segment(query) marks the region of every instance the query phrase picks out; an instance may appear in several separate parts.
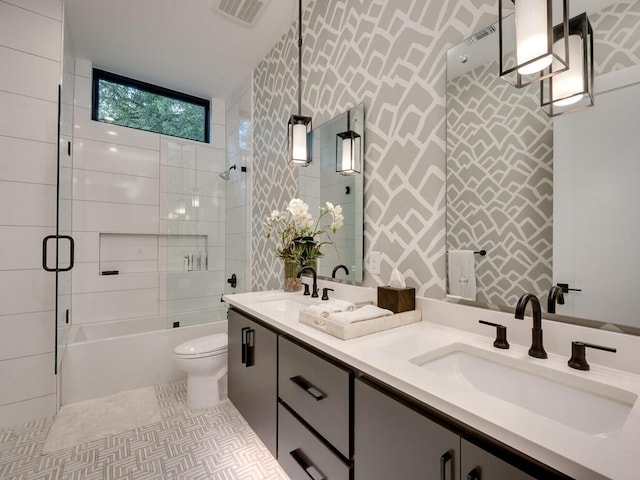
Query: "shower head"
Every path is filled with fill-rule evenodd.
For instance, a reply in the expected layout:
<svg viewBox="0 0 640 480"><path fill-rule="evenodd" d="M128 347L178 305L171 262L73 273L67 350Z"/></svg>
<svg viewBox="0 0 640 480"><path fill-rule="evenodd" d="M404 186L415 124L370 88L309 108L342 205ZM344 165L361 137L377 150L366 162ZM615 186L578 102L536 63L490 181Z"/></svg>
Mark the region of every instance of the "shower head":
<svg viewBox="0 0 640 480"><path fill-rule="evenodd" d="M230 171L237 168L235 164L230 167L222 172L219 173L219 175L223 180L228 181L230 178Z"/></svg>

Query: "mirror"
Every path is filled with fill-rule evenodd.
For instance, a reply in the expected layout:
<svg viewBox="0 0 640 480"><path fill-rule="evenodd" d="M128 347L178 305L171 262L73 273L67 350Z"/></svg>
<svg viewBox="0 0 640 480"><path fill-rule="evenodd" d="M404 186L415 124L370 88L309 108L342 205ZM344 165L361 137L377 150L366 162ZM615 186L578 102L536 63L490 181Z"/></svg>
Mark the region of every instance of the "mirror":
<svg viewBox="0 0 640 480"><path fill-rule="evenodd" d="M552 273L552 251L553 177L552 164L553 134L551 121L540 108L537 88L516 89L499 77L497 24L478 33L469 41L448 51L447 94L447 250L486 250L486 255L475 255L477 291L474 300L483 304L514 306L523 292L541 293L550 290ZM449 279L449 293L456 293L454 279Z"/></svg>
<svg viewBox="0 0 640 480"><path fill-rule="evenodd" d="M334 268L339 265L347 266L348 273L343 269L339 269L335 274L336 279L358 284L363 282L363 226L364 172L352 175L343 175L336 172L336 136L350 129L360 135L360 158L364 159L364 104L359 104L348 111L338 115L322 125L313 128L313 142L312 163L307 167L298 169L298 196L309 205L309 210L316 219L320 208L327 202L343 207L344 225L332 237L335 243L334 247L323 247L323 256L318 259L318 276L331 279Z"/></svg>
<svg viewBox="0 0 640 480"><path fill-rule="evenodd" d="M640 289L639 281L624 275L626 270L635 272L639 264L633 252L640 239L638 215L628 209L639 202L623 186L640 182L633 153L638 147L628 147L631 138L616 136L603 152L596 136L598 129L611 122L600 118L605 111L612 118L621 119L621 107L637 113L637 93L617 85L605 93L602 87L610 71L624 69L637 62L638 54L629 55L631 41L638 38L640 24L626 13L640 2L603 1L587 10L595 35L596 69L596 105L592 108L550 119L541 111L538 85L517 90L499 78L497 24L482 30L449 51L447 58L447 250L486 250L486 256L475 255L476 296L469 303L512 311L520 295L525 292L537 293L545 311L548 289L558 283L567 283L570 288L581 288L565 295L566 304L557 306L558 315L544 315L549 318L600 327L605 324L615 324L621 331L640 333L640 323L633 309L633 292ZM602 219L595 217L594 203L604 206ZM621 251L627 256L627 269L622 258L611 255ZM587 161L586 156L592 150L598 157ZM623 25L628 34L615 36L619 32ZM584 141L592 137L596 140L590 145ZM625 129L618 127L616 133L622 134ZM604 172L616 174L604 177ZM615 91L616 99L609 100ZM622 203L611 203L614 198Z"/></svg>

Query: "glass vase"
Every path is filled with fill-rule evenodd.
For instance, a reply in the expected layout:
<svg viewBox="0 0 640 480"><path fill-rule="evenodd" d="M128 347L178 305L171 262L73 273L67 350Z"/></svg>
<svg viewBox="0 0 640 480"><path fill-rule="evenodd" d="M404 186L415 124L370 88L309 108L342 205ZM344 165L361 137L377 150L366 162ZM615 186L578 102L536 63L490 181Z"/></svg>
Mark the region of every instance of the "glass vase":
<svg viewBox="0 0 640 480"><path fill-rule="evenodd" d="M306 237L297 237L294 241L298 246L298 250L300 253L300 262L301 266L311 266L317 273L317 264L318 250L317 243L313 237L308 236Z"/></svg>
<svg viewBox="0 0 640 480"><path fill-rule="evenodd" d="M296 292L301 289L302 281L297 275L300 269L300 261L286 258L284 260L284 292Z"/></svg>

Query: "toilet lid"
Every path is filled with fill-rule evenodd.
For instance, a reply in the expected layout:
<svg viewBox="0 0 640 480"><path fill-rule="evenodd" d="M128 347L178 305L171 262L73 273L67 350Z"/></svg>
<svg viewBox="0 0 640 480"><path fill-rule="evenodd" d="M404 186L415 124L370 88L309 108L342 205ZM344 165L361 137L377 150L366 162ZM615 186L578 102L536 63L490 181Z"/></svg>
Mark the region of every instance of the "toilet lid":
<svg viewBox="0 0 640 480"><path fill-rule="evenodd" d="M179 345L174 349L174 353L178 355L199 355L207 353L211 353L223 350L226 350L228 343L228 339L227 334L218 334L201 337L183 343Z"/></svg>

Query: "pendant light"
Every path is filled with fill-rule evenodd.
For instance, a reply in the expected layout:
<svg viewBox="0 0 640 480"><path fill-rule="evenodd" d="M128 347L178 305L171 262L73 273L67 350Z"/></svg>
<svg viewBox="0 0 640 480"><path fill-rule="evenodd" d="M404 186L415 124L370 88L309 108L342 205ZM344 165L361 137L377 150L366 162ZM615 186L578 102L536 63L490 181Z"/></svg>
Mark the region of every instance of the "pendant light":
<svg viewBox="0 0 640 480"><path fill-rule="evenodd" d="M298 45L298 113L291 115L288 124L288 163L292 166L308 166L311 162L311 151L312 146L311 142L312 118L301 115L301 104L302 88L301 84L302 70L302 0L299 0Z"/></svg>
<svg viewBox="0 0 640 480"><path fill-rule="evenodd" d="M569 20L568 41L570 62L570 69L543 81L541 85L541 105L546 113L551 117L589 107L594 105L593 85L594 81L593 30L585 12ZM563 39L559 37L560 32L554 32L554 42L563 47Z"/></svg>
<svg viewBox="0 0 640 480"><path fill-rule="evenodd" d="M499 0L499 29L500 77L518 88L543 80L568 69L569 61L567 44L568 40L564 34L568 29L568 0ZM553 37L555 29L561 30L564 48L554 44ZM505 1L508 8L503 8Z"/></svg>
<svg viewBox="0 0 640 480"><path fill-rule="evenodd" d="M362 136L351 129L350 122L350 111L347 111L347 131L338 133L336 137L336 172L343 175L355 175L361 173Z"/></svg>

